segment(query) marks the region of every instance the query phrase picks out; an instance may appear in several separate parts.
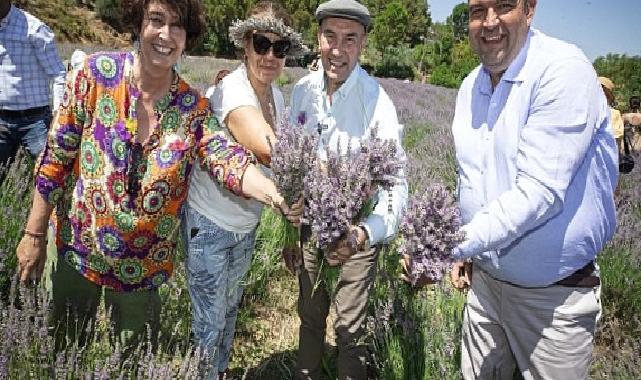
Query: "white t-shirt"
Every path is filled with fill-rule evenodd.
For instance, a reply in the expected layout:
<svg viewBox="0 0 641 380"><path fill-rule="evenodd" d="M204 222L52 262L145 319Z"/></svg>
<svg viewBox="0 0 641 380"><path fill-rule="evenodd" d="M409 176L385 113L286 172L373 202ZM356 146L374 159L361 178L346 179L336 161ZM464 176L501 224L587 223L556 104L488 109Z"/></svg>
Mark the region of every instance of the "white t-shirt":
<svg viewBox="0 0 641 380"><path fill-rule="evenodd" d="M206 91L205 96L206 98L211 99L215 91L216 87L217 86L210 86Z"/></svg>
<svg viewBox="0 0 641 380"><path fill-rule="evenodd" d="M188 205L224 229L236 233L247 233L252 231L259 222L262 206L260 202L236 196L213 181L207 172L198 165L194 167L190 182L188 201ZM220 124L227 129L224 121L229 113L242 106L252 106L261 111L261 106L249 81L245 65L243 64L219 82L210 100L210 104ZM283 96L278 88L272 85L277 125L281 122L285 108ZM270 176L270 170L262 165L256 164L265 174Z"/></svg>

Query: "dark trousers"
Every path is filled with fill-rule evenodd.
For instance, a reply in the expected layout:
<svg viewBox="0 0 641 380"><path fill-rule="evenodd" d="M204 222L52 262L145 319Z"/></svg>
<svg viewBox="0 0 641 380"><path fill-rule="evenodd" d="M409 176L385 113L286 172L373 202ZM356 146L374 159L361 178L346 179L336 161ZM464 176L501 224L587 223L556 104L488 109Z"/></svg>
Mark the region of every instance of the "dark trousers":
<svg viewBox="0 0 641 380"><path fill-rule="evenodd" d="M377 257L379 252L379 248L373 248L367 251L359 251L342 266L336 290L335 301L337 316L335 327L338 350L338 379L366 380L367 376L366 368L367 354L367 347L364 341L368 299L375 278ZM305 244L304 255L304 267L299 276L299 289L298 312L301 320L296 378L316 380L320 378L321 364L325 342L326 322L331 302L330 296L322 284L314 289L319 270L317 250L309 244Z"/></svg>

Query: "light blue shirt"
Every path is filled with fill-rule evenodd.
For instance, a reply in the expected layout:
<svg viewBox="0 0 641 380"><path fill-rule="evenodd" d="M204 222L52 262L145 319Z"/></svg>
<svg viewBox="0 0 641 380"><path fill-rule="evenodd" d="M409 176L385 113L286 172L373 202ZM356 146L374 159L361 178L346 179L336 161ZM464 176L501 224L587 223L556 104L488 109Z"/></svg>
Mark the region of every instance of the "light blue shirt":
<svg viewBox="0 0 641 380"><path fill-rule="evenodd" d="M21 110L50 105L50 81L53 81L53 108L57 109L63 98L66 71L63 64L58 55L53 32L42 22L30 14L12 5L9 12L0 22L0 110Z"/></svg>
<svg viewBox="0 0 641 380"><path fill-rule="evenodd" d="M335 151L340 147L340 151L346 152L348 146L355 151L370 137L372 127L378 126L378 138L395 140L397 147L397 154L402 161L406 160L405 152L401 146L403 127L398 121L395 107L387 94L377 81L369 75L357 64L349 77L333 95L331 104L325 88L324 71L320 69L301 79L293 89L290 105L290 119L294 126L303 120L304 127L315 133L320 133L320 143L318 147L318 155L324 159L325 148ZM376 195L377 202L372 214L360 224L367 230L372 245L390 241L395 235L400 218L407 202L408 190L404 172L397 177L397 184L388 191L380 188Z"/></svg>
<svg viewBox="0 0 641 380"><path fill-rule="evenodd" d="M568 276L595 258L615 232L616 218L613 194L618 178L617 150L610 125L609 108L591 63L577 47L547 36L532 28L521 52L507 70L493 91L489 73L480 66L465 79L459 91L453 125L453 133L459 170L458 185L461 214L467 239L452 252L457 259L474 258L475 264L497 279L528 287L546 286Z"/></svg>

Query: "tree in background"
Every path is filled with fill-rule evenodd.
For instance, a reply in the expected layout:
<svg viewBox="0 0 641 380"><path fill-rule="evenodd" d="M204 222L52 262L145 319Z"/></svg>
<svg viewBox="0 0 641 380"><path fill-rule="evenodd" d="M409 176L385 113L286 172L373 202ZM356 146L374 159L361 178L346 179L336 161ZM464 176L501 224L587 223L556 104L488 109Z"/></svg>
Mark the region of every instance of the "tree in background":
<svg viewBox="0 0 641 380"><path fill-rule="evenodd" d="M615 54L607 54L609 55L598 57L594 62L594 66L599 75L608 77L615 83L616 87L614 91L617 103L617 109L625 112L628 111L628 99L634 95L641 96L641 56L631 56Z"/></svg>
<svg viewBox="0 0 641 380"><path fill-rule="evenodd" d="M398 1L394 1L386 5L383 11L379 12L374 19L374 26L371 35L374 45L379 52L384 60L386 50L391 47L400 47L408 42L407 27L410 17L403 4Z"/></svg>
<svg viewBox="0 0 641 380"><path fill-rule="evenodd" d="M451 15L447 19L446 24L451 26L454 38L458 41L465 41L468 37L468 23L469 19L468 4L464 2L457 5L454 8Z"/></svg>
<svg viewBox="0 0 641 380"><path fill-rule="evenodd" d="M249 8L253 3L249 0L204 0L203 3L205 10L205 15L209 28L203 46L203 50L220 56L234 57L236 52L235 46L229 39L228 30L233 21L244 18Z"/></svg>
<svg viewBox="0 0 641 380"><path fill-rule="evenodd" d="M119 32L123 32L122 18L121 9L121 0L95 0L93 5L97 16L115 29Z"/></svg>

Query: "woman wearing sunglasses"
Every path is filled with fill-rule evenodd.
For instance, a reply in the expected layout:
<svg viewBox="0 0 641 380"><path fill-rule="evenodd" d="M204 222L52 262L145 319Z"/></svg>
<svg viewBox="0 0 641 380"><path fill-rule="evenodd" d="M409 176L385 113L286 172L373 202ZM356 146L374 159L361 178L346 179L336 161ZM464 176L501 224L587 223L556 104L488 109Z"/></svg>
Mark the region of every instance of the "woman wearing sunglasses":
<svg viewBox="0 0 641 380"><path fill-rule="evenodd" d="M187 252L187 272L189 288L192 303L193 331L200 348L206 351L210 380L218 372L218 379L225 379L232 344L238 307L243 291L242 282L249 268L253 253L256 231L261 215L262 205L255 201L238 197L215 183L205 171L196 168L190 183L188 202L183 214L183 226ZM236 141L246 147L254 153L264 173L268 174L267 168L270 163L270 150L268 139L275 140L274 129L285 115L283 96L273 83L283 70L286 56L299 54L305 51L300 35L292 30L290 16L277 4L266 0L256 4L249 12L247 20L236 20L230 28L230 38L244 54L243 63L220 82L209 101L220 123L227 128Z"/></svg>

